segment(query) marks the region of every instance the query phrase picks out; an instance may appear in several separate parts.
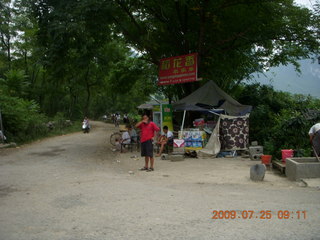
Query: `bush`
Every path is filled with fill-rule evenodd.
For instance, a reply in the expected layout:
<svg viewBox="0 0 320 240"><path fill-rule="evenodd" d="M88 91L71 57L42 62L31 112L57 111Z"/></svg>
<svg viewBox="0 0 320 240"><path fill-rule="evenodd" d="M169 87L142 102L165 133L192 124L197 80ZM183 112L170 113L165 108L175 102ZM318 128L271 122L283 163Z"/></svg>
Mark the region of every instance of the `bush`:
<svg viewBox="0 0 320 240"><path fill-rule="evenodd" d="M0 97L0 106L2 113L3 124L4 128L8 141L12 141L21 142L31 140L36 136L44 134L47 132L46 127L42 124L46 121L46 117L42 114L39 113L39 108L38 104L33 101L24 100L20 98L7 96L2 94Z"/></svg>
<svg viewBox="0 0 320 240"><path fill-rule="evenodd" d="M80 130L81 128L76 128L70 125L70 123L66 121L62 113L57 114L54 119L54 128L50 129L48 126L49 119L43 114L39 110L39 106L36 102L23 99L15 97L7 96L1 93L0 98L0 107L2 115L4 130L8 142L13 142L22 143L27 142L48 136L53 135L63 134L67 132L72 131Z"/></svg>
<svg viewBox="0 0 320 240"><path fill-rule="evenodd" d="M252 105L253 109L250 116L250 141L257 140L260 144L264 146L264 153L272 155L280 159L281 155L281 149L292 149L299 150L302 155L309 156L311 152L311 145L310 147L308 132L311 126L320 120L320 99L313 98L309 96L297 95L276 91L270 86L255 84L243 86L242 90L237 98L241 103L245 104ZM313 112L312 116L309 112Z"/></svg>

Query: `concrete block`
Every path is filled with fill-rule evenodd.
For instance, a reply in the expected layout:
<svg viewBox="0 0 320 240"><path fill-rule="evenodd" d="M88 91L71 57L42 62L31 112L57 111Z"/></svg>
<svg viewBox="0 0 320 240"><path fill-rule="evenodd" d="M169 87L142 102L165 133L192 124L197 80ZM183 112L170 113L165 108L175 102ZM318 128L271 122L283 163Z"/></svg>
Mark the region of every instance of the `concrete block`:
<svg viewBox="0 0 320 240"><path fill-rule="evenodd" d="M263 164L255 164L257 165L253 165L250 169L250 179L254 181L263 181L265 174L266 170L266 166Z"/></svg>
<svg viewBox="0 0 320 240"><path fill-rule="evenodd" d="M320 178L320 163L317 159L313 157L308 157L310 158L287 158L286 161L286 175L288 179L294 181L298 181L303 178Z"/></svg>
<svg viewBox="0 0 320 240"><path fill-rule="evenodd" d="M162 154L161 156L161 160L169 160L169 155L167 154Z"/></svg>
<svg viewBox="0 0 320 240"><path fill-rule="evenodd" d="M173 151L173 152L169 154L171 155L184 155L184 152L180 152Z"/></svg>
<svg viewBox="0 0 320 240"><path fill-rule="evenodd" d="M184 161L184 155L169 155L169 159L173 162L180 161Z"/></svg>
<svg viewBox="0 0 320 240"><path fill-rule="evenodd" d="M254 155L250 155L250 159L254 161L260 161L261 160L261 156L264 154L252 154Z"/></svg>
<svg viewBox="0 0 320 240"><path fill-rule="evenodd" d="M263 154L263 146L250 146L249 149L249 153L250 155L259 154Z"/></svg>
<svg viewBox="0 0 320 240"><path fill-rule="evenodd" d="M258 141L252 141L251 144L251 146L258 146Z"/></svg>
<svg viewBox="0 0 320 240"><path fill-rule="evenodd" d="M181 147L179 148L173 148L173 152L176 153L184 154L185 150L185 149Z"/></svg>

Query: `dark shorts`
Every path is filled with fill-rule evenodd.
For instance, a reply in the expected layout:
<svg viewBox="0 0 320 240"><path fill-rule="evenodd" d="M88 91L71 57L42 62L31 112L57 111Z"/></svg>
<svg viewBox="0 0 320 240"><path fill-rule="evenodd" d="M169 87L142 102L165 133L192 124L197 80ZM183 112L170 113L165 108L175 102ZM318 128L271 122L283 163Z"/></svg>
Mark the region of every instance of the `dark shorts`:
<svg viewBox="0 0 320 240"><path fill-rule="evenodd" d="M153 157L153 143L151 139L149 140L148 140L144 142L141 143L141 156L152 157Z"/></svg>

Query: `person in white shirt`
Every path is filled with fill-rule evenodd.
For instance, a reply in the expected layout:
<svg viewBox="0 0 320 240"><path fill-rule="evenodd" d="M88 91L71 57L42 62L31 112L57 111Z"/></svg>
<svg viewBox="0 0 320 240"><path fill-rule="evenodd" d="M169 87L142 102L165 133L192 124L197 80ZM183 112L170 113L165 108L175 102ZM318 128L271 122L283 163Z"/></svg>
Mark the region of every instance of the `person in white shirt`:
<svg viewBox="0 0 320 240"><path fill-rule="evenodd" d="M116 113L115 116L115 120L114 124L115 122L115 127L118 127L119 126L121 117L119 113Z"/></svg>
<svg viewBox="0 0 320 240"><path fill-rule="evenodd" d="M158 154L157 153L157 157L161 156L162 153L165 145L168 144L172 144L173 140L174 137L172 132L169 130L167 126L164 126L163 128L163 132L164 134L163 135L159 137L158 142L158 143L160 146L160 150Z"/></svg>
<svg viewBox="0 0 320 240"><path fill-rule="evenodd" d="M131 142L131 138L128 131L126 131L122 133L121 142L123 144L130 144Z"/></svg>
<svg viewBox="0 0 320 240"><path fill-rule="evenodd" d="M128 124L129 122L128 115L125 113L123 116L123 122L124 124Z"/></svg>
<svg viewBox="0 0 320 240"><path fill-rule="evenodd" d="M320 123L317 123L311 127L309 131L310 141L314 149L314 150L319 157L320 153Z"/></svg>
<svg viewBox="0 0 320 240"><path fill-rule="evenodd" d="M121 138L117 143L116 141L116 150L123 152L125 152L125 146L130 144L131 142L131 138L128 131L128 127L127 126L126 131L123 132Z"/></svg>

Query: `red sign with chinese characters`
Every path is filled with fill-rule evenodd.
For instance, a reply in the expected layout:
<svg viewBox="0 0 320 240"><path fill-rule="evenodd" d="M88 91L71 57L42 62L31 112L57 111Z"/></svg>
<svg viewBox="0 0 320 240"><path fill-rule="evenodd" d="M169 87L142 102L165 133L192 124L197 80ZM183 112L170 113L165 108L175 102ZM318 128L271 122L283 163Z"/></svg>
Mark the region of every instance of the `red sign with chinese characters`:
<svg viewBox="0 0 320 240"><path fill-rule="evenodd" d="M197 81L197 53L194 53L181 56L173 57L162 59L160 61L158 81L158 85L163 85L183 83Z"/></svg>

